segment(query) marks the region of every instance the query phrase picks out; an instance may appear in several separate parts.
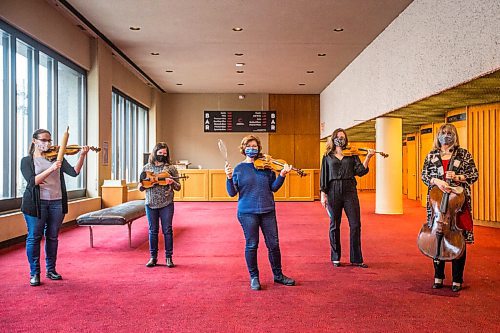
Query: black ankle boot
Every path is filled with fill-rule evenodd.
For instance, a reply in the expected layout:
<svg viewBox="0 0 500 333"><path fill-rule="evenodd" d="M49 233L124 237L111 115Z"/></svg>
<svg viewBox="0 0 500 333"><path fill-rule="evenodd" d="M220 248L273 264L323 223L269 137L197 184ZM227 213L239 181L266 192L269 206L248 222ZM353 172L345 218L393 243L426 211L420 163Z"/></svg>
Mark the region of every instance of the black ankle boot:
<svg viewBox="0 0 500 333"><path fill-rule="evenodd" d="M62 276L55 271L49 271L46 273L46 277L52 280L61 280L62 278Z"/></svg>
<svg viewBox="0 0 500 333"><path fill-rule="evenodd" d="M252 290L259 290L261 289L260 280L259 282L259 277L253 277L250 282L250 286Z"/></svg>
<svg viewBox="0 0 500 333"><path fill-rule="evenodd" d="M157 262L157 259L155 258L150 258L146 265L146 267L152 267L156 266Z"/></svg>
<svg viewBox="0 0 500 333"><path fill-rule="evenodd" d="M167 257L166 259L166 263L167 267L172 268L176 266L174 264L171 257Z"/></svg>
<svg viewBox="0 0 500 333"><path fill-rule="evenodd" d="M274 280L274 282L288 286L292 286L295 285L295 280L286 276L282 274L281 276L277 277L275 275Z"/></svg>
<svg viewBox="0 0 500 333"><path fill-rule="evenodd" d="M29 280L30 286L39 286L40 284L40 274L35 274L30 277L30 282Z"/></svg>

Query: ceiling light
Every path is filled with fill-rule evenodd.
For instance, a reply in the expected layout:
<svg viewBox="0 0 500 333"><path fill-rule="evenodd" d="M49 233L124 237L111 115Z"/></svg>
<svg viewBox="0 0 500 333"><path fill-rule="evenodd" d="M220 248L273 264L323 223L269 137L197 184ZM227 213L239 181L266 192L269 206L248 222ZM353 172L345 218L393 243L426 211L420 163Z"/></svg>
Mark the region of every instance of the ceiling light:
<svg viewBox="0 0 500 333"><path fill-rule="evenodd" d="M167 70L164 72L171 73L174 71L172 70Z"/></svg>
<svg viewBox="0 0 500 333"><path fill-rule="evenodd" d="M305 72L308 74L311 74L315 72L313 70L309 70Z"/></svg>
<svg viewBox="0 0 500 333"><path fill-rule="evenodd" d="M342 28L334 28L333 31L336 32L341 32L345 30Z"/></svg>
<svg viewBox="0 0 500 333"><path fill-rule="evenodd" d="M297 85L301 86L305 86L307 84L303 83L300 83Z"/></svg>
<svg viewBox="0 0 500 333"><path fill-rule="evenodd" d="M129 29L133 31L138 31L142 29L140 27L130 26Z"/></svg>
<svg viewBox="0 0 500 333"><path fill-rule="evenodd" d="M150 54L154 56L158 56L160 54L157 52L151 52Z"/></svg>
<svg viewBox="0 0 500 333"><path fill-rule="evenodd" d="M178 86L182 86L184 84L180 83L175 84Z"/></svg>
<svg viewBox="0 0 500 333"><path fill-rule="evenodd" d="M326 56L326 53L318 53L317 55L320 57L322 57Z"/></svg>
<svg viewBox="0 0 500 333"><path fill-rule="evenodd" d="M243 83L239 83L236 85L242 86L246 84Z"/></svg>
<svg viewBox="0 0 500 333"><path fill-rule="evenodd" d="M239 74L241 74L245 72L243 70L239 70L237 71L235 72Z"/></svg>
<svg viewBox="0 0 500 333"><path fill-rule="evenodd" d="M239 27L235 27L231 29L234 30L232 31L239 32L243 30L243 28Z"/></svg>
<svg viewBox="0 0 500 333"><path fill-rule="evenodd" d="M241 53L234 53L235 56L242 56L245 54Z"/></svg>
<svg viewBox="0 0 500 333"><path fill-rule="evenodd" d="M245 65L245 63L236 63L237 68L238 67L241 67Z"/></svg>

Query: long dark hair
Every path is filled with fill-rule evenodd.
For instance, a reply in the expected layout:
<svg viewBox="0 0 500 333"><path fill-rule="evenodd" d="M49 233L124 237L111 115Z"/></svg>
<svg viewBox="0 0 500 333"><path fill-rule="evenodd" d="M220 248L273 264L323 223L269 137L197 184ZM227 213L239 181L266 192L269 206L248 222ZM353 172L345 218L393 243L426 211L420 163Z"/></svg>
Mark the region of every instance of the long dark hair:
<svg viewBox="0 0 500 333"><path fill-rule="evenodd" d="M347 134L344 129L340 128L337 128L332 134L331 136L327 138L326 148L325 155L326 155L330 154L334 149L335 151L336 146L333 141L337 136L338 133L340 132L344 133L346 141L345 145L347 146L349 141L348 140Z"/></svg>
<svg viewBox="0 0 500 333"><path fill-rule="evenodd" d="M50 135L52 134L47 130L45 129L39 129L35 131L32 136L33 139L38 139L40 134L47 133ZM34 146L33 140L30 145L29 151L29 155L33 155L35 148L35 144Z"/></svg>
<svg viewBox="0 0 500 333"><path fill-rule="evenodd" d="M170 151L168 145L164 142L160 142L158 143L157 143L150 154L148 162L151 164L153 164L158 161L157 158L157 154L158 150L165 149L167 150L167 160L166 164L171 164L170 155Z"/></svg>

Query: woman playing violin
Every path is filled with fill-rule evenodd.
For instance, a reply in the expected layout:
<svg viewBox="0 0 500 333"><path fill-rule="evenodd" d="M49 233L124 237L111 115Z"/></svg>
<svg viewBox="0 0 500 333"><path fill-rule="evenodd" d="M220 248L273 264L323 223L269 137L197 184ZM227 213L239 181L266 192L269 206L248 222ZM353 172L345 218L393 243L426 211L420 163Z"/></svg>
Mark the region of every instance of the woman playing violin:
<svg viewBox="0 0 500 333"><path fill-rule="evenodd" d="M283 274L281 264L281 254L279 245L278 232L273 192L277 192L283 184L286 176L292 168L289 164L285 164L277 177L271 169L257 170L254 165L254 160L260 156L262 148L260 140L256 136L248 135L241 140L240 152L245 156L245 160L237 165L233 171L230 165L226 163L225 170L227 177L226 185L228 194L232 197L239 193L237 216L243 230L246 242L245 251L245 258L250 277L250 286L253 291L261 288L257 263L257 252L259 241L259 227L262 231L268 251L268 255L274 277L274 282L289 286L293 286L296 282Z"/></svg>
<svg viewBox="0 0 500 333"><path fill-rule="evenodd" d="M427 223L432 224L432 210L430 206L429 194L432 188L436 185L442 192L451 192L450 185L463 187L465 191L465 202L461 212L456 217L456 225L463 230L466 244L473 244L473 239L471 209L471 199L470 185L477 181L478 177L478 171L475 165L472 155L465 149L459 146L459 140L457 130L453 124L444 124L439 129L435 138L433 148L425 159L422 171L422 181L428 186L427 209ZM452 273L453 277L452 290L456 292L462 289L463 275L466 257L465 249L462 256L452 261ZM435 271L433 288L438 289L443 287L445 261L434 262L434 269Z"/></svg>
<svg viewBox="0 0 500 333"><path fill-rule="evenodd" d="M45 234L46 272L46 277L52 280L61 280L62 276L56 271L56 265L58 245L58 234L65 215L68 211L68 202L64 174L74 177L79 175L89 148L88 146L82 147L78 161L73 168L65 159L58 161L49 161L43 155L49 148L52 141L50 131L43 129L37 129L32 136L32 141L28 155L21 159L21 171L27 183L23 197L21 207L27 225L28 233L26 241L26 247L27 255L30 266L30 286L40 286L40 245L41 239Z"/></svg>
<svg viewBox="0 0 500 333"><path fill-rule="evenodd" d="M330 224L329 233L331 249L331 261L335 267L340 267L341 252L340 229L342 210L344 210L347 216L350 228L350 261L352 265L367 268L368 266L364 263L361 248L361 228L359 199L358 199L355 176L362 176L368 173L368 164L375 151L368 148L368 154L362 164L358 155L344 156L342 150L348 145L348 139L344 130L339 128L335 130L328 140L325 153L322 160L320 176L321 204L329 211L330 219Z"/></svg>
<svg viewBox="0 0 500 333"><path fill-rule="evenodd" d="M146 265L148 267L153 267L157 265L158 249L158 236L160 219L164 237L166 262L167 267L171 268L175 266L172 259L173 251L173 234L172 223L174 211L173 192L181 190L181 184L172 178L178 179L178 172L174 165L170 163L170 152L166 142L161 142L156 144L151 153L149 158L149 162L144 166L140 178L140 182L146 179L147 172L152 172L156 174L167 173L173 177L162 180L162 185L158 184L149 188L139 187L141 191L146 191L145 205L149 228L149 238L150 258Z"/></svg>

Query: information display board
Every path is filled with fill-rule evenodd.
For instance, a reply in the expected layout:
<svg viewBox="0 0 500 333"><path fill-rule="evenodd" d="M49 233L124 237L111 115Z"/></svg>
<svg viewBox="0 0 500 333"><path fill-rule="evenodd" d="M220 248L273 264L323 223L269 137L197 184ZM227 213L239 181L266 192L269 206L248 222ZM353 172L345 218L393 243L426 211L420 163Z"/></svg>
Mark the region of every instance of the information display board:
<svg viewBox="0 0 500 333"><path fill-rule="evenodd" d="M276 111L204 111L204 132L276 132Z"/></svg>

